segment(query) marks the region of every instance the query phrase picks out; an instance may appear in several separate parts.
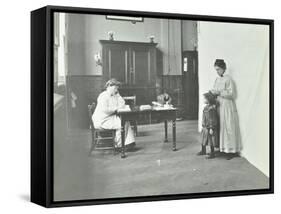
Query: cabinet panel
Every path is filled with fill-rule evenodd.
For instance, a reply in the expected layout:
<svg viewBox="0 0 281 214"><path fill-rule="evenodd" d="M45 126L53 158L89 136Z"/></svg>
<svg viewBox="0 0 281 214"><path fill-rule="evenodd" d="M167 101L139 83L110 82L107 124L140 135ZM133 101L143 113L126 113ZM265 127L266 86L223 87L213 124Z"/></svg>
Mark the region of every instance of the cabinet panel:
<svg viewBox="0 0 281 214"><path fill-rule="evenodd" d="M130 83L137 85L145 85L148 83L150 83L150 52L146 50L140 49L133 49L132 52L132 57L133 75L132 82Z"/></svg>
<svg viewBox="0 0 281 214"><path fill-rule="evenodd" d="M132 59L133 73L133 81L132 83L139 86L144 85L148 85L152 86L155 82L156 78L156 49L155 47L145 46L139 46L135 47L132 47L131 50Z"/></svg>
<svg viewBox="0 0 281 214"><path fill-rule="evenodd" d="M156 43L133 42L117 41L100 40L102 45L103 59L103 76L106 81L110 78L115 78L117 79L126 85L131 86L155 86L156 76Z"/></svg>
<svg viewBox="0 0 281 214"><path fill-rule="evenodd" d="M128 83L128 58L129 56L128 49L118 46L112 46L114 47L110 47L106 48L103 54L105 54L105 61L106 63L103 70L104 75L105 79L115 78L124 83Z"/></svg>

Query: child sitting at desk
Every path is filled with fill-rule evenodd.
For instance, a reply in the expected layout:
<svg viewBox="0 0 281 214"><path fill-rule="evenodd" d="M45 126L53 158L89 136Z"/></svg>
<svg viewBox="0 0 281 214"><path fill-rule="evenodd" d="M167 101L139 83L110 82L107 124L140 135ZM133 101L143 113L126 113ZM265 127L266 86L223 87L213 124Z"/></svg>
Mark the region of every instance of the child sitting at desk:
<svg viewBox="0 0 281 214"><path fill-rule="evenodd" d="M206 105L203 110L202 123L202 130L201 135L202 139L202 148L200 152L196 155L206 155L206 146L209 145L211 150L209 156L206 158L210 159L215 157L214 152L214 147L215 147L217 143L217 139L216 134L217 136L218 117L216 107L216 96L210 92L203 94L205 101Z"/></svg>
<svg viewBox="0 0 281 214"><path fill-rule="evenodd" d="M161 90L160 86L159 85L156 89L157 95L157 103L161 105L167 104L170 105L172 101L172 100L171 96L167 93L166 89Z"/></svg>

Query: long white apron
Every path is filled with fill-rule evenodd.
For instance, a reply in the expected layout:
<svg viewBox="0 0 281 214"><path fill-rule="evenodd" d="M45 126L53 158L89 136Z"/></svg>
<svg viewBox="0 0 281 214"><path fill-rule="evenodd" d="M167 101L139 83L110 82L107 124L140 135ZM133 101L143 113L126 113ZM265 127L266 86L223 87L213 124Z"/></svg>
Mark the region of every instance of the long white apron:
<svg viewBox="0 0 281 214"><path fill-rule="evenodd" d="M226 75L225 76L217 78L214 85L214 90L220 91L220 95L217 99L219 104L218 109L219 117L220 125L219 123L220 129L220 151L227 153L233 153L240 152L242 148L241 141L241 137L240 133L238 115L235 103L234 102L235 93L232 79Z"/></svg>

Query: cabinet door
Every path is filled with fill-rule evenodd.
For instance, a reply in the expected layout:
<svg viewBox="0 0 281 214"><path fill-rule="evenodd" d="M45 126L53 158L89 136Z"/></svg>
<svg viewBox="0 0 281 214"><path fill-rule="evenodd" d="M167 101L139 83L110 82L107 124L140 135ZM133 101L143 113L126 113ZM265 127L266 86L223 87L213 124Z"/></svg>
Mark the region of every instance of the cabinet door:
<svg viewBox="0 0 281 214"><path fill-rule="evenodd" d="M125 47L118 45L115 46L105 47L105 51L102 53L106 55L103 57L104 61L104 66L103 71L105 79L115 78L119 81L126 84L128 83L128 67L129 61L128 63L129 55L129 49Z"/></svg>
<svg viewBox="0 0 281 214"><path fill-rule="evenodd" d="M130 83L134 85L138 85L142 86L149 85L155 80L155 72L156 68L155 59L156 55L155 48L152 48L144 46L139 46L135 47L132 47L130 53L131 57L130 64L130 68L129 79Z"/></svg>

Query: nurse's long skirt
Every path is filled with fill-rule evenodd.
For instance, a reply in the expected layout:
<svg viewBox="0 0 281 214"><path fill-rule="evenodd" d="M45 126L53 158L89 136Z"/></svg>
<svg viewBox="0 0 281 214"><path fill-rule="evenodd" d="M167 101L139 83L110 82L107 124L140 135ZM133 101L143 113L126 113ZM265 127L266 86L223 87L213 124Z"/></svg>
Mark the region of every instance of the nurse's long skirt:
<svg viewBox="0 0 281 214"><path fill-rule="evenodd" d="M219 111L220 130L219 128L220 134L219 132L220 138L219 136L220 150L221 152L230 153L236 153L241 151L242 147L241 142L241 138L239 126L238 115L234 101L231 99L226 99L221 97L217 100L219 101L218 113Z"/></svg>

